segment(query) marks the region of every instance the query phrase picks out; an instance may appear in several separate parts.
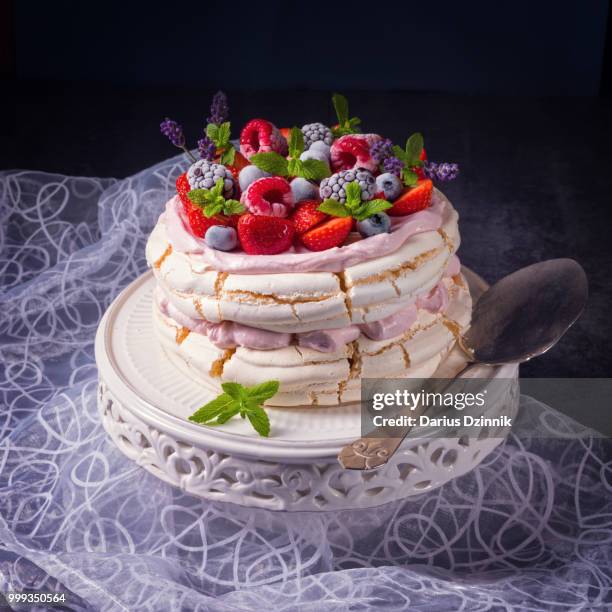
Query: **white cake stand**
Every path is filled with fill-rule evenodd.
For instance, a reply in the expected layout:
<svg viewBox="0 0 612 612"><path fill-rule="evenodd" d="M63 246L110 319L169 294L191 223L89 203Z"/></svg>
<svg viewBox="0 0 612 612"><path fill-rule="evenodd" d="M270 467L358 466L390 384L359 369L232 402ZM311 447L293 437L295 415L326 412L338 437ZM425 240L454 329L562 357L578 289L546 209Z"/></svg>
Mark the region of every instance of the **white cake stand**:
<svg viewBox="0 0 612 612"><path fill-rule="evenodd" d="M152 312L154 277L149 271L129 285L110 306L102 319L96 336L95 351L99 374L98 405L104 427L117 446L128 458L163 480L200 497L277 510L305 511L371 507L435 488L475 467L501 442L500 438L467 439L435 438L427 441L408 440L383 468L367 472L344 470L335 459L341 447L360 437L360 405L333 407L269 408L273 434L268 438L260 438L243 419L235 419L222 426L203 426L188 421L187 417L213 397L211 391L173 365L157 342L153 329ZM498 378L517 378L518 366L504 366L487 372ZM463 269L473 294L480 293L486 284L472 272ZM503 408L505 415L514 416L518 407L518 392L514 391Z"/></svg>

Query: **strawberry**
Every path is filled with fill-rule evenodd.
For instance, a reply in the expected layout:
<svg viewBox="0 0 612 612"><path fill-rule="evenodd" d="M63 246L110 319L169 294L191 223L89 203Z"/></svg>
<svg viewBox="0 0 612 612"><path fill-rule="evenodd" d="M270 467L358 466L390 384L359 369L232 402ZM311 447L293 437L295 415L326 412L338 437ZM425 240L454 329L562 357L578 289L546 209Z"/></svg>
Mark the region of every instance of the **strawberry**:
<svg viewBox="0 0 612 612"><path fill-rule="evenodd" d="M353 217L335 217L322 223L307 231L300 236L300 240L306 247L312 251L321 251L339 246L346 240L353 226Z"/></svg>
<svg viewBox="0 0 612 612"><path fill-rule="evenodd" d="M288 141L290 136L291 129L286 127L282 128L279 129L279 130L282 136Z"/></svg>
<svg viewBox="0 0 612 612"><path fill-rule="evenodd" d="M402 216L411 214L427 208L431 202L433 189L433 185L431 179L424 179L417 182L414 186L404 189L399 197L394 202L392 207L385 212L392 216Z"/></svg>
<svg viewBox="0 0 612 612"><path fill-rule="evenodd" d="M329 218L327 214L317 210L320 202L316 200L305 200L298 205L291 218L296 232L299 236L323 221Z"/></svg>
<svg viewBox="0 0 612 612"><path fill-rule="evenodd" d="M416 168L414 169L416 173L421 180L425 179L426 177L424 170L421 166L420 168ZM427 160L427 156L425 148L423 148L420 156L420 160L425 161Z"/></svg>
<svg viewBox="0 0 612 612"><path fill-rule="evenodd" d="M253 119L246 124L241 133L240 138L240 151L248 160L253 154L264 152L276 152L283 156L287 154L288 149L287 142L275 125L265 119Z"/></svg>
<svg viewBox="0 0 612 612"><path fill-rule="evenodd" d="M278 217L247 213L240 217L237 228L239 240L243 250L249 255L271 255L284 252L291 247L295 231L291 221Z"/></svg>
<svg viewBox="0 0 612 612"><path fill-rule="evenodd" d="M183 209L186 215L191 229L194 236L203 238L207 230L214 225L229 225L236 226L238 215L233 215L230 217L223 215L217 215L213 217L206 217L201 208L196 205L189 199L188 194L191 189L187 178L187 174L183 173L177 179L176 184L177 192L183 206Z"/></svg>

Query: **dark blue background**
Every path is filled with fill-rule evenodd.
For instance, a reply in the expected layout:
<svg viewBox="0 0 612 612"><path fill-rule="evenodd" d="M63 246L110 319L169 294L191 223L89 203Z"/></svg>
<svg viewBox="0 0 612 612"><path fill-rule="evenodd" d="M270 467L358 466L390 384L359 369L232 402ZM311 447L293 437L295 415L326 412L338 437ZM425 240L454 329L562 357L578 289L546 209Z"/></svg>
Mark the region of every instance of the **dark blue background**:
<svg viewBox="0 0 612 612"><path fill-rule="evenodd" d="M387 89L520 95L595 95L599 92L608 5L606 0L568 1L516 0L512 2L474 1L331 3L273 1L244 3L236 2L50 2L19 0L15 5L17 76L24 79L88 80L136 84L183 84L208 88L249 89Z"/></svg>

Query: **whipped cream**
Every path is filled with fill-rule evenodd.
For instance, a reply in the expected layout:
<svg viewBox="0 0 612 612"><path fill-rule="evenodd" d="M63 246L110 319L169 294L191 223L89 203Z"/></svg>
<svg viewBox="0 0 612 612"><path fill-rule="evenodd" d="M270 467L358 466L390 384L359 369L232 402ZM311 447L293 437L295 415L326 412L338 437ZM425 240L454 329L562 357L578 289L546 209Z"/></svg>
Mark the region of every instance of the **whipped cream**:
<svg viewBox="0 0 612 612"><path fill-rule="evenodd" d="M210 268L222 272L246 274L301 272L340 272L351 266L376 258L391 254L403 245L413 235L438 229L442 226L444 210L450 205L444 195L434 189L431 207L404 217L397 217L392 220L391 233L380 234L339 247L335 247L324 252L312 252L304 247L293 247L284 253L276 255L248 255L243 252L224 252L207 247L203 239L195 237L190 231L179 196L174 196L166 205L166 209L159 220L165 224L168 240L174 251L199 255Z"/></svg>

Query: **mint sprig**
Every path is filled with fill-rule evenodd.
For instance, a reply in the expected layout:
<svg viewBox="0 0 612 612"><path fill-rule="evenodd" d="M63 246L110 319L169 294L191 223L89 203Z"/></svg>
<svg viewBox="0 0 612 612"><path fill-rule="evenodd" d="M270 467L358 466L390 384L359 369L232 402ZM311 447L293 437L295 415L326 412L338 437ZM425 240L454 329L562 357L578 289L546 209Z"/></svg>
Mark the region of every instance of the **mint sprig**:
<svg viewBox="0 0 612 612"><path fill-rule="evenodd" d="M416 184L419 178L414 169L423 166L423 162L420 158L424 144L423 135L417 132L413 134L408 138L404 149L396 145L393 146L393 153L404 165L401 174L403 181L406 186L411 186Z"/></svg>
<svg viewBox="0 0 612 612"><path fill-rule="evenodd" d="M361 202L361 189L357 183L352 182L345 185L346 203L342 203L334 199L326 199L319 205L318 210L330 215L340 217L352 217L359 221L362 221L376 214L384 211L392 207L391 203L383 199L377 199Z"/></svg>
<svg viewBox="0 0 612 612"><path fill-rule="evenodd" d="M188 192L189 199L195 204L202 209L205 216L209 218L221 213L227 215L232 215L244 213L246 209L238 200L232 199L225 199L223 195L224 187L224 181L220 177L212 189L195 189Z"/></svg>
<svg viewBox="0 0 612 612"><path fill-rule="evenodd" d="M220 156L220 163L226 165L232 165L234 162L236 151L234 147L230 142L231 132L231 122L225 122L218 125L213 123L209 123L206 128L206 134L210 140L214 143Z"/></svg>
<svg viewBox="0 0 612 612"><path fill-rule="evenodd" d="M286 158L275 152L257 153L250 158L250 162L259 168L273 175L285 177L300 177L310 180L319 181L327 177L331 174L328 164L320 160L313 159L303 160L299 159L304 150L304 139L302 131L298 127L293 127L290 132L288 147L289 156Z"/></svg>
<svg viewBox="0 0 612 612"><path fill-rule="evenodd" d="M332 128L332 132L335 137L338 137L349 134L358 133L359 131L358 127L361 123L360 119L356 117L350 118L349 113L348 101L346 97L341 94L334 93L332 97L332 101L337 117L338 123L337 127Z"/></svg>
<svg viewBox="0 0 612 612"><path fill-rule="evenodd" d="M279 381L272 380L251 387L247 387L235 382L222 383L223 393L200 408L190 416L189 420L200 424L212 421L216 424L222 424L239 414L243 419L247 418L257 433L264 437L268 437L270 432L270 423L268 415L262 406L266 400L272 398L279 390Z"/></svg>

